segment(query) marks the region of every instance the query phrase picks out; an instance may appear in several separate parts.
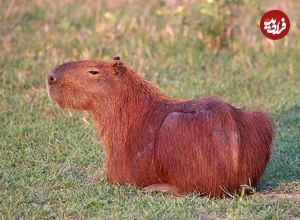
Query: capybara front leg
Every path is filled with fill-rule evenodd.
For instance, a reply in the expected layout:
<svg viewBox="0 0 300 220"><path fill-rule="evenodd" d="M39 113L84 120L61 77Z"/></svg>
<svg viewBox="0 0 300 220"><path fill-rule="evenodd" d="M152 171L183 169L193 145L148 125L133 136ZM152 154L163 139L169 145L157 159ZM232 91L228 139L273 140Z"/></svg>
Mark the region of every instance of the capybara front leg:
<svg viewBox="0 0 300 220"><path fill-rule="evenodd" d="M153 184L145 187L141 190L148 192L161 192L165 193L178 194L178 190L177 188L165 183L160 183L158 184Z"/></svg>

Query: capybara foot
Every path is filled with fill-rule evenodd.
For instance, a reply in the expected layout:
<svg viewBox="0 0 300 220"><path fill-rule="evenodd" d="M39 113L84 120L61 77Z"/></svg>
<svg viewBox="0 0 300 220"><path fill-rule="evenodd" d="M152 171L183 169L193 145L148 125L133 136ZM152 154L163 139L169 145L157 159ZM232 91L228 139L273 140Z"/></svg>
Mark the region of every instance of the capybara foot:
<svg viewBox="0 0 300 220"><path fill-rule="evenodd" d="M168 184L162 183L158 184L154 184L144 187L142 190L146 192L160 192L174 194L178 194L178 190L177 188L172 186Z"/></svg>

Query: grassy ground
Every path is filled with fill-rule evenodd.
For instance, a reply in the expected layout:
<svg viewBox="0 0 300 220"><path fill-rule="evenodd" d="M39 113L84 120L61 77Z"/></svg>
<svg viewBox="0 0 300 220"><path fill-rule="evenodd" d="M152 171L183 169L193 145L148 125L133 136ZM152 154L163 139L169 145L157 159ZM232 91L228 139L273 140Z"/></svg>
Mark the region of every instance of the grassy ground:
<svg viewBox="0 0 300 220"><path fill-rule="evenodd" d="M299 62L300 58L299 3L295 0L277 7L285 7L290 18L292 26L289 35L284 39L276 42L265 40L258 28L258 22L262 13L269 5L276 4L265 1L263 5L249 0L238 6L237 20L233 27L232 36L220 36L220 30L230 26L225 19L217 20L214 16L215 2L211 1L176 7L171 10L162 4L135 4L114 8L106 4L99 4L94 1L0 1L0 124L0 219L29 218L61 218L150 219L213 219L218 218L241 219L288 219L300 217L300 68ZM276 124L276 139L274 145L274 155L257 190L267 193L277 193L277 196L258 196L245 198L217 199L201 198L196 193L183 197L172 197L160 194L145 194L135 187L113 185L105 181L97 184L88 183L88 177L97 174L103 174L104 159L101 145L97 139L91 118L86 114L59 109L57 105L48 99L45 87L45 78L52 67L65 61L89 58L111 58L116 53L138 70L148 79L156 83L168 95L180 98L194 98L206 95L214 95L243 108L252 109L264 109L270 113ZM227 10L231 5L225 5L220 14L226 18Z"/></svg>

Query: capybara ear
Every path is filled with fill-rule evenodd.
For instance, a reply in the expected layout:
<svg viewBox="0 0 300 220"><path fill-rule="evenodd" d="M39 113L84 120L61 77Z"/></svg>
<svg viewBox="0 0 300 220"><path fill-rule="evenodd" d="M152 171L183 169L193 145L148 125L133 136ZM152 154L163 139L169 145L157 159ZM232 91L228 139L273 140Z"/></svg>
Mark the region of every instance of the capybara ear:
<svg viewBox="0 0 300 220"><path fill-rule="evenodd" d="M116 75L121 75L121 76L126 72L126 68L123 64L122 62L118 62L114 64L113 63L113 68L115 72Z"/></svg>
<svg viewBox="0 0 300 220"><path fill-rule="evenodd" d="M121 60L120 56L117 55L113 57L113 60Z"/></svg>

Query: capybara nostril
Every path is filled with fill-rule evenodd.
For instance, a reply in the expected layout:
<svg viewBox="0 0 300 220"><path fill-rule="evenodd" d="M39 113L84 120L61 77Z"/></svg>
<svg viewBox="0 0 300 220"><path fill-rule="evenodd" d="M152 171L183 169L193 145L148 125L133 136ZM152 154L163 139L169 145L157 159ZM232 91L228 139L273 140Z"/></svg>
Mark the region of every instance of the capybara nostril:
<svg viewBox="0 0 300 220"><path fill-rule="evenodd" d="M55 84L53 83L57 82L57 78L53 75L52 74L48 76L48 82L49 86L51 84Z"/></svg>

